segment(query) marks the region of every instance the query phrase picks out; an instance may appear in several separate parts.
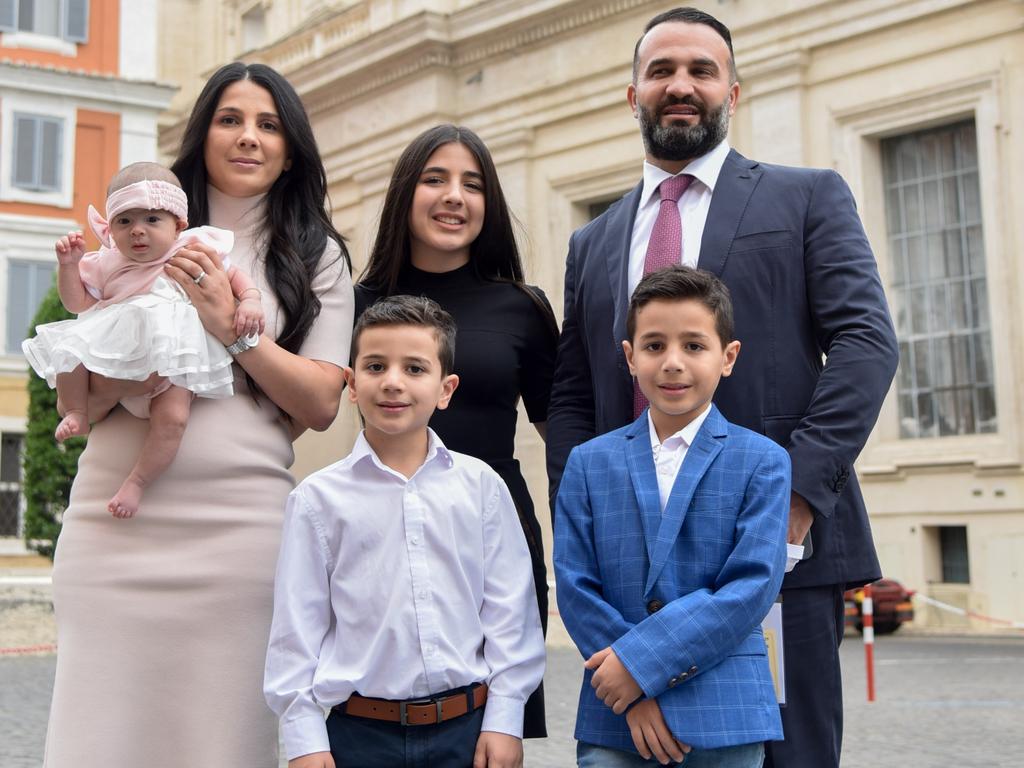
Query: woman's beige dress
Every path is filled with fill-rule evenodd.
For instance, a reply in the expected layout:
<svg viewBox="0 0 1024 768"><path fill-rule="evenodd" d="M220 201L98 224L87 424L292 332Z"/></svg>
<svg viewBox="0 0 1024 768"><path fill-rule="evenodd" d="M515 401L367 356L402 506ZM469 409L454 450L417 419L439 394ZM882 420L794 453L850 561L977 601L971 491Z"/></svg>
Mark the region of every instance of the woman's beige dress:
<svg viewBox="0 0 1024 768"><path fill-rule="evenodd" d="M223 400L195 399L179 453L168 471L148 489L135 518L115 520L105 506L129 472L142 444L148 425L119 407L94 428L81 458L54 561L54 601L58 633L57 668L45 755L46 768L200 768L277 768L277 722L262 697L264 660L272 610L272 589L285 497L292 488L292 445L277 408L265 398L255 402L237 365L234 397ZM313 287L322 300L322 310L300 352L305 357L344 366L347 360L353 308L351 279L340 258L320 273ZM280 322L273 292L267 290L258 251L263 199L231 199L211 189L211 224L233 230L238 240L230 258L262 287L268 337L273 337ZM331 248L324 261L337 257L337 248Z"/></svg>

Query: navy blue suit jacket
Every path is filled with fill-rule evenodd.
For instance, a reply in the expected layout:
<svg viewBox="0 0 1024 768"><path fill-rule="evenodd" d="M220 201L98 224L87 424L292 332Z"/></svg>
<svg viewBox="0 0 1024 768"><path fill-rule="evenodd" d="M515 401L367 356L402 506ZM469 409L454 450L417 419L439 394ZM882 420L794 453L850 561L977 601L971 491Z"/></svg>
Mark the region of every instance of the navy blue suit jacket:
<svg viewBox="0 0 1024 768"><path fill-rule="evenodd" d="M569 458L556 503L554 559L559 610L566 627L585 658L610 645L648 698L656 698L669 730L681 741L702 750L782 738L782 728L760 623L779 591L786 560L784 544L790 492L788 456L777 444L753 432L729 424L714 406L689 447L662 512L646 412L631 424L574 448ZM588 669L581 685L575 735L580 741L635 752L627 722L596 697Z"/></svg>
<svg viewBox="0 0 1024 768"><path fill-rule="evenodd" d="M852 466L870 433L896 369L898 348L875 261L847 185L834 171L776 166L750 161L733 150L729 153L716 184L703 234L698 266L719 275L731 291L741 352L732 376L722 380L714 401L729 421L766 435L786 448L791 457L794 490L808 500L815 513L812 536L815 553L786 576L784 587L864 583L880 576L863 499ZM583 441L632 422L632 383L621 347L628 304L627 271L631 233L641 190L639 185L604 213L572 235L566 264L564 320L548 415L547 436L548 473L553 499L570 450Z"/></svg>

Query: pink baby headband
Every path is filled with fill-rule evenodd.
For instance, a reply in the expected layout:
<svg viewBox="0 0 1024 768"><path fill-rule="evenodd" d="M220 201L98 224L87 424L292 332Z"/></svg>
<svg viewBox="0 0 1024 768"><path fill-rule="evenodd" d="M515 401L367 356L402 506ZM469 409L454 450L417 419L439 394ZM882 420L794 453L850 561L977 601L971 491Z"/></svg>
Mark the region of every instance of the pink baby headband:
<svg viewBox="0 0 1024 768"><path fill-rule="evenodd" d="M126 186L110 194L106 202L106 219L90 204L88 210L88 219L90 226L105 247L111 247L109 221L124 211L135 209L167 211L180 220L187 222L187 196L181 188L168 182L157 180L144 180Z"/></svg>

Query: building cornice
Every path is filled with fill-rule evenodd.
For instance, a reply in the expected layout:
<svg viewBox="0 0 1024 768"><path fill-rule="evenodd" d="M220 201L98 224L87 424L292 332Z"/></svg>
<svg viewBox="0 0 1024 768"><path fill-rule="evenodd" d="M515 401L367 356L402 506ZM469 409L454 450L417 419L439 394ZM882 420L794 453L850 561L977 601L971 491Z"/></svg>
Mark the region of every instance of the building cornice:
<svg viewBox="0 0 1024 768"><path fill-rule="evenodd" d="M18 242L12 245L12 240L23 239L27 237L45 237L48 245L53 237L58 237L77 227L78 223L72 218L58 216L46 217L11 213L0 209L0 230L3 234L5 244L0 246L0 253L9 248L15 249L22 247L22 242Z"/></svg>
<svg viewBox="0 0 1024 768"><path fill-rule="evenodd" d="M804 55L811 50L908 23L977 3L977 0L904 0L898 3L891 0L829 0L811 8L801 7L788 14L746 20L733 28L734 47L738 50L737 65L743 80L755 80L765 74L773 79L780 69L779 56L792 61L794 54Z"/></svg>
<svg viewBox="0 0 1024 768"><path fill-rule="evenodd" d="M20 92L72 98L82 102L95 102L107 107L135 107L160 112L166 109L178 87L161 83L132 81L84 72L19 64L8 61L0 61L0 89L6 92Z"/></svg>
<svg viewBox="0 0 1024 768"><path fill-rule="evenodd" d="M288 75L305 100L312 115L327 112L421 72L438 68L456 72L526 49L626 13L664 10L659 0L533 0L491 0L447 15L425 10L376 31L372 27L369 3L361 3L250 55L249 59L269 64ZM745 13L737 6L733 29L742 76L761 93L800 85L810 50L972 4L972 0L856 0L808 0L781 17L756 11ZM615 51L615 58L628 57L628 51Z"/></svg>
<svg viewBox="0 0 1024 768"><path fill-rule="evenodd" d="M415 74L432 69L460 70L535 45L634 9L661 7L657 0L534 0L525 4L520 0L500 0L482 3L449 15L424 10L379 30L371 29L366 4L347 9L313 29L307 29L247 56L247 60L263 62L285 73L304 97L311 114L326 112Z"/></svg>

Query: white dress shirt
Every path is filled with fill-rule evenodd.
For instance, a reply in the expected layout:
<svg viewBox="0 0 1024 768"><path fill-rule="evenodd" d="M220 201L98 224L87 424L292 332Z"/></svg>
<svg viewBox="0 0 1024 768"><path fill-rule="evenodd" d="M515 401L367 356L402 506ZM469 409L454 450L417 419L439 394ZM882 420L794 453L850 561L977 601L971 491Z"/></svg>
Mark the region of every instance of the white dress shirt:
<svg viewBox="0 0 1024 768"><path fill-rule="evenodd" d="M287 758L330 749L323 710L347 700L352 694L396 700L419 698L482 681L489 684L482 729L521 737L525 701L543 679L545 653L529 553L514 504L504 482L481 460L448 451L431 430L426 462L408 479L383 464L360 433L351 455L306 479L288 497L275 589L274 608L264 685L267 702L280 718Z"/></svg>
<svg viewBox="0 0 1024 768"><path fill-rule="evenodd" d="M682 229L682 264L693 267L697 267L703 232L714 188L730 148L727 140L723 140L713 150L691 162L680 174L688 174L695 177L677 203L680 213ZM629 255L628 288L630 296L642 278L648 243L660 208L660 196L657 191L659 184L672 175L645 160L641 196L633 228Z"/></svg>
<svg viewBox="0 0 1024 768"><path fill-rule="evenodd" d="M704 411L686 426L667 438L663 442L659 440L655 426L648 409L648 419L651 443L658 484L661 510L664 513L674 483L689 448L709 413L711 406L709 402Z"/></svg>

